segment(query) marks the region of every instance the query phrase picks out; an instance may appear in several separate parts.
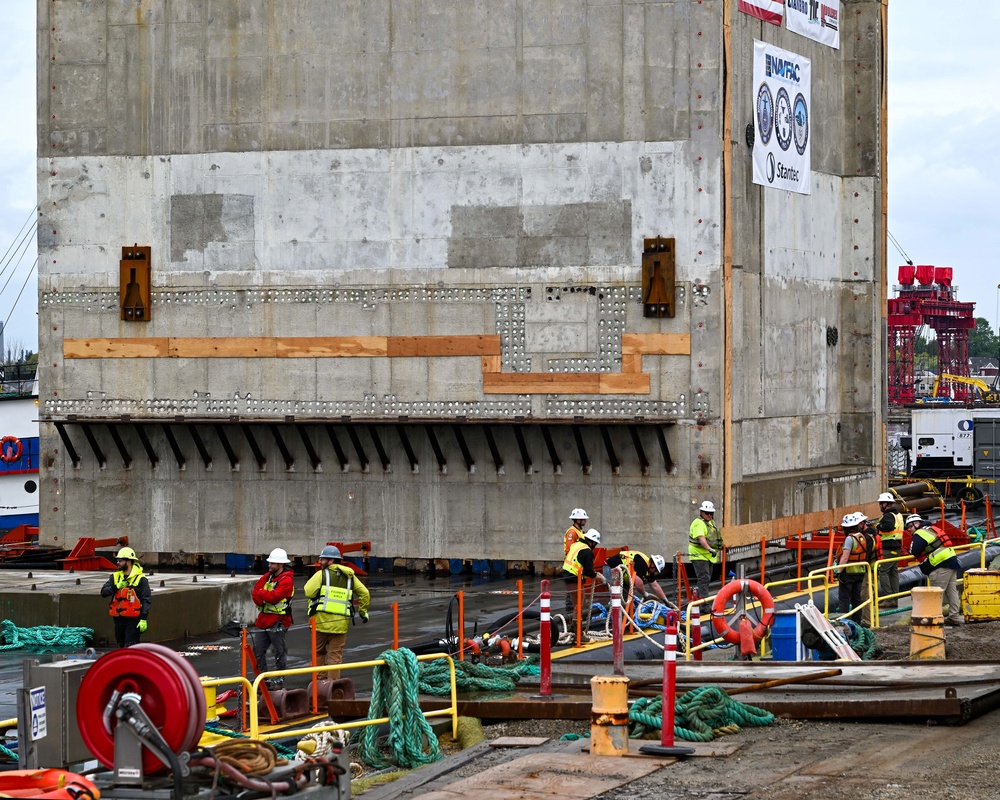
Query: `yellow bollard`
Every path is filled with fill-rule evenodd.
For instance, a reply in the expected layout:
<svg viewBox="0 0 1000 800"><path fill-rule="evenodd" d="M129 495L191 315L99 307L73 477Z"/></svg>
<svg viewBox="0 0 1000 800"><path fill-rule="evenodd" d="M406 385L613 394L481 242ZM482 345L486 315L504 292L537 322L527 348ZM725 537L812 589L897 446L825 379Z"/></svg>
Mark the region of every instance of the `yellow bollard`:
<svg viewBox="0 0 1000 800"><path fill-rule="evenodd" d="M942 589L935 587L916 587L911 590L912 604L911 619L910 658L915 659L945 659L945 646Z"/></svg>
<svg viewBox="0 0 1000 800"><path fill-rule="evenodd" d="M592 755L621 756L627 755L629 751L628 726L628 693L629 679L624 676L593 676L591 682L593 703L591 717L591 738L590 751Z"/></svg>
<svg viewBox="0 0 1000 800"><path fill-rule="evenodd" d="M219 711L217 707L217 687L213 685L208 686L202 685L206 700L206 722L211 723L215 723L219 721Z"/></svg>

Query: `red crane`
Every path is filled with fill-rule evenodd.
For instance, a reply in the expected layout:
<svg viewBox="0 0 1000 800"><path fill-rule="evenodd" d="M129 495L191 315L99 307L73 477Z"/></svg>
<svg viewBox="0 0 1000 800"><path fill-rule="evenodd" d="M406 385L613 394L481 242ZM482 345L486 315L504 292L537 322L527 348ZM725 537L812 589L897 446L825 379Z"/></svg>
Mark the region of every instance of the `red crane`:
<svg viewBox="0 0 1000 800"><path fill-rule="evenodd" d="M888 343L888 400L891 405L903 405L915 401L914 344L918 329L924 325L929 326L936 334L939 373L969 377L968 341L971 330L975 329L974 303L957 301L957 289L952 286L952 268L927 265L901 265L898 269L899 284L896 288L897 297L888 301L887 333ZM964 384L950 384L950 394L957 401L972 401L972 387Z"/></svg>

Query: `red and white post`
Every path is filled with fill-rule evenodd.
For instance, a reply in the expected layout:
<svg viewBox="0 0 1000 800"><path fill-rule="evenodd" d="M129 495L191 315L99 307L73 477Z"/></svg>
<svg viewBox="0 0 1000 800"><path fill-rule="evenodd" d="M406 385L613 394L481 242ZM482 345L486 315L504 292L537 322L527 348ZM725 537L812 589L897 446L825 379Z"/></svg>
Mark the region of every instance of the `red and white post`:
<svg viewBox="0 0 1000 800"><path fill-rule="evenodd" d="M621 575L619 570L615 569L612 573L611 582L611 616L613 651L613 671L615 675L624 676L624 668L623 641L622 608L622 596Z"/></svg>
<svg viewBox="0 0 1000 800"><path fill-rule="evenodd" d="M551 696L551 599L549 588L549 581L543 579L541 583L540 606L540 696L546 698Z"/></svg>
<svg viewBox="0 0 1000 800"><path fill-rule="evenodd" d="M674 747L674 720L676 689L676 661L678 613L672 610L667 612L664 639L662 711L661 745L646 745L639 748L640 753L664 756L683 756L693 754L695 749L688 747Z"/></svg>

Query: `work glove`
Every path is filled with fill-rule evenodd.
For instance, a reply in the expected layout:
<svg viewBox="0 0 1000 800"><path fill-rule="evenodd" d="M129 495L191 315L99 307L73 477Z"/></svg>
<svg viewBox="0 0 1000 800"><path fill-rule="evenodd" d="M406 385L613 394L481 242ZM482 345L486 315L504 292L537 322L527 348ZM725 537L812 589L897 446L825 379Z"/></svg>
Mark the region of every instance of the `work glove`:
<svg viewBox="0 0 1000 800"><path fill-rule="evenodd" d="M139 620L137 627L138 633L142 633L146 632L147 628L147 620Z"/></svg>
<svg viewBox="0 0 1000 800"><path fill-rule="evenodd" d="M363 624L367 624L369 620L369 617L367 613L361 613L360 616Z"/></svg>
<svg viewBox="0 0 1000 800"><path fill-rule="evenodd" d="M115 581L115 589L124 589L128 585L128 581L123 578L119 581Z"/></svg>

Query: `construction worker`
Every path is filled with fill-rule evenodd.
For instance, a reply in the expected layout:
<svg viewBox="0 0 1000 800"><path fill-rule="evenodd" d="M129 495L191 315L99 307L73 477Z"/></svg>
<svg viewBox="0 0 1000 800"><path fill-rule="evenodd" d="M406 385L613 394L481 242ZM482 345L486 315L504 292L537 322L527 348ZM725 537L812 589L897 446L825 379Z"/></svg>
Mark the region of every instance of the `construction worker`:
<svg viewBox="0 0 1000 800"><path fill-rule="evenodd" d="M703 599L708 597L713 565L718 562L723 544L721 535L714 521L715 507L713 501L703 501L699 508L699 517L692 521L689 532L688 556L695 570L698 598Z"/></svg>
<svg viewBox="0 0 1000 800"><path fill-rule="evenodd" d="M268 571L258 579L252 591L252 598L259 611L254 625L258 630L254 635L254 653L258 673L268 672L267 650L273 647L276 669L280 671L287 669L286 631L292 624L290 601L294 594L293 570L289 567L290 561L285 550L281 548L274 548L267 558ZM265 681L269 689L283 688L284 679L279 677Z"/></svg>
<svg viewBox="0 0 1000 800"><path fill-rule="evenodd" d="M964 620L957 583L961 567L957 554L948 535L934 526L923 527L924 520L918 514L912 514L906 518L905 528L912 533L910 554L920 560L919 567L922 573L927 576L930 584L943 590L943 601L948 607L948 615L945 620L945 625L956 626L964 624Z"/></svg>
<svg viewBox="0 0 1000 800"><path fill-rule="evenodd" d="M115 637L119 649L140 643L140 635L147 630L147 618L151 602L151 590L135 551L129 547L121 547L116 556L117 568L101 589L101 597L110 597L109 612L114 620Z"/></svg>
<svg viewBox="0 0 1000 800"><path fill-rule="evenodd" d="M606 563L610 568L624 567L623 582L623 588L628 586L630 573L629 566L635 578L635 593L637 597L646 598L648 592L664 603L667 604L665 593L656 580L665 571L665 559L659 555L650 556L638 551L627 549L608 559ZM628 592L623 590L623 599L628 597Z"/></svg>
<svg viewBox="0 0 1000 800"><path fill-rule="evenodd" d="M319 555L319 570L305 583L304 592L309 601L309 616L316 616L316 660L318 665L322 656L326 665L333 665L342 663L349 622L353 620L355 598L358 603L358 612L363 624L368 622L368 611L370 600L370 593L351 568L343 564L341 552L336 546L326 545ZM339 669L325 674L330 679L339 678Z"/></svg>
<svg viewBox="0 0 1000 800"><path fill-rule="evenodd" d="M890 492L884 492L877 497L882 516L876 526L881 536L884 558L894 558L901 556L904 525L903 515L895 510L895 498ZM899 592L898 562L892 562L879 566L879 596L895 594ZM898 598L893 597L880 603L887 608L898 608Z"/></svg>
<svg viewBox="0 0 1000 800"><path fill-rule="evenodd" d="M852 512L842 518L842 528L845 535L844 546L837 564L847 566L838 572L839 590L838 588L839 610L841 614L848 614L863 627L871 628L871 607L866 605L859 621L857 611L859 607L870 599L871 594L869 565L881 558L881 541L876 529L868 525L865 515L861 512Z"/></svg>
<svg viewBox="0 0 1000 800"><path fill-rule="evenodd" d="M591 579L601 583L607 583L606 579L595 570L594 550L601 542L601 533L595 529L590 529L584 534L583 538L571 545L563 563L563 575L566 587L566 610L571 616L576 614L576 609L580 607L577 596L577 586L578 576Z"/></svg>
<svg viewBox="0 0 1000 800"><path fill-rule="evenodd" d="M566 531L564 535L564 555L568 553L572 544L582 539L584 535L584 527L589 518L587 512L581 508L574 508L570 515L571 525Z"/></svg>

